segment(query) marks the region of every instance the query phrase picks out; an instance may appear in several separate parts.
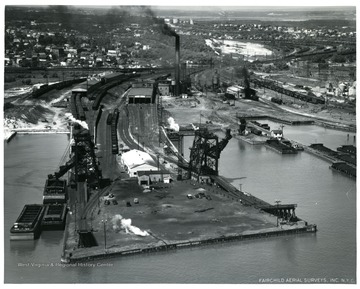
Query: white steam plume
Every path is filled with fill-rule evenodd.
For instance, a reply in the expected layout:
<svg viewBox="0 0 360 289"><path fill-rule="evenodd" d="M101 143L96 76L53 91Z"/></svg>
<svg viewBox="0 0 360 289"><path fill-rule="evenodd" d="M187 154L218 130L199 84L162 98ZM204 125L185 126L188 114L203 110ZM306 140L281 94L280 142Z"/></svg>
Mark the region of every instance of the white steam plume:
<svg viewBox="0 0 360 289"><path fill-rule="evenodd" d="M175 130L173 131L178 132L179 130L179 125L175 122L174 118L170 117L167 119L169 126L169 128Z"/></svg>
<svg viewBox="0 0 360 289"><path fill-rule="evenodd" d="M131 225L131 219L126 219L121 216L121 215L118 214L114 216L112 220L113 225L113 229L116 230L120 229L124 229L127 234L131 233L140 236L148 236L149 234L148 232L144 231L143 231L137 227Z"/></svg>
<svg viewBox="0 0 360 289"><path fill-rule="evenodd" d="M84 121L79 120L73 117L74 116L70 113L65 113L65 117L66 117L72 121L72 122L80 124L82 127L88 130L89 128L88 129L88 124Z"/></svg>

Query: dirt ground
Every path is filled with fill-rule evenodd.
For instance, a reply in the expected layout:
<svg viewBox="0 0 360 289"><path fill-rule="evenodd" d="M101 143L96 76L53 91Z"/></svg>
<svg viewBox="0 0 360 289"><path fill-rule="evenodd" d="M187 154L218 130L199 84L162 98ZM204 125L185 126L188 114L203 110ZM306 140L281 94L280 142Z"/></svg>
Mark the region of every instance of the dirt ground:
<svg viewBox="0 0 360 289"><path fill-rule="evenodd" d="M257 231L276 227L276 217L253 208L245 206L227 197L221 189L207 185L201 185L193 181L178 181L168 184L159 184L158 188L145 192L141 186L137 185L136 180L125 179L116 183L108 193L113 195L102 196L100 202L100 208L96 207L92 216L88 218L88 224L94 230L94 234L99 246L92 250L99 251L104 249L106 233L106 247L109 252L119 250L127 250L142 247L152 246L156 244L163 244L213 238L224 235L235 234L252 231ZM147 232L146 236L137 235L121 225L119 218L131 219L131 225L137 227L142 233ZM88 248L73 251L74 257L90 252ZM206 196L210 196L210 200L204 197L200 198L194 197L201 192ZM139 204L134 204L134 198L138 198ZM131 202L131 207L126 206L126 202ZM188 193L192 195L192 199L187 198ZM105 205L105 200L109 200L110 204ZM115 199L117 204L112 203Z"/></svg>

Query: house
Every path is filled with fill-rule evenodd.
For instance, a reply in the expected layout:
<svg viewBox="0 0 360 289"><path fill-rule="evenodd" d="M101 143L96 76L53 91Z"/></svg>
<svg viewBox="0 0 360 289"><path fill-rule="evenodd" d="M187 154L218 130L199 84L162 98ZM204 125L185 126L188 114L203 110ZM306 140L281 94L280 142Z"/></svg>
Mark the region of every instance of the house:
<svg viewBox="0 0 360 289"><path fill-rule="evenodd" d="M117 55L117 51L115 50L108 50L107 55L108 56L116 57Z"/></svg>
<svg viewBox="0 0 360 289"><path fill-rule="evenodd" d="M272 130L271 133L271 137L279 139L279 140L282 139L283 135L283 131L281 130Z"/></svg>

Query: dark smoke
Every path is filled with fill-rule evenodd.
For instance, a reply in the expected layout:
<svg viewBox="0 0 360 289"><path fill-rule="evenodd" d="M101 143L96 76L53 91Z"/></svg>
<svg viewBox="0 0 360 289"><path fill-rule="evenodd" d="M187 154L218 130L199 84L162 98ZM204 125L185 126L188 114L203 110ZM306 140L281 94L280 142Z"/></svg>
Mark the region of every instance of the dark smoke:
<svg viewBox="0 0 360 289"><path fill-rule="evenodd" d="M161 26L161 31L164 35L173 36L175 37L179 35L168 25L167 25L164 21Z"/></svg>

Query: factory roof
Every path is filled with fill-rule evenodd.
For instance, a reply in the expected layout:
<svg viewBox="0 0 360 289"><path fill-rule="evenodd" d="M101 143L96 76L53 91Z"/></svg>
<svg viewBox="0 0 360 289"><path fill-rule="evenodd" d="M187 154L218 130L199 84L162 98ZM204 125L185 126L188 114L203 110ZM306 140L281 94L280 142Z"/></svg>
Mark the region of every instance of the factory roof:
<svg viewBox="0 0 360 289"><path fill-rule="evenodd" d="M129 169L133 169L145 171L143 170L149 170L154 168L157 169L156 164L152 157L148 154L144 152L137 150L131 150L122 154L122 159L123 161ZM139 168L142 167L141 169Z"/></svg>
<svg viewBox="0 0 360 289"><path fill-rule="evenodd" d="M153 88L131 88L128 94L128 96L149 96L151 97L153 92Z"/></svg>
<svg viewBox="0 0 360 289"><path fill-rule="evenodd" d="M170 174L170 172L169 171L165 171L161 170L160 171L156 170L152 170L144 171L140 170L142 171L138 171L138 176L146 175L159 174Z"/></svg>

